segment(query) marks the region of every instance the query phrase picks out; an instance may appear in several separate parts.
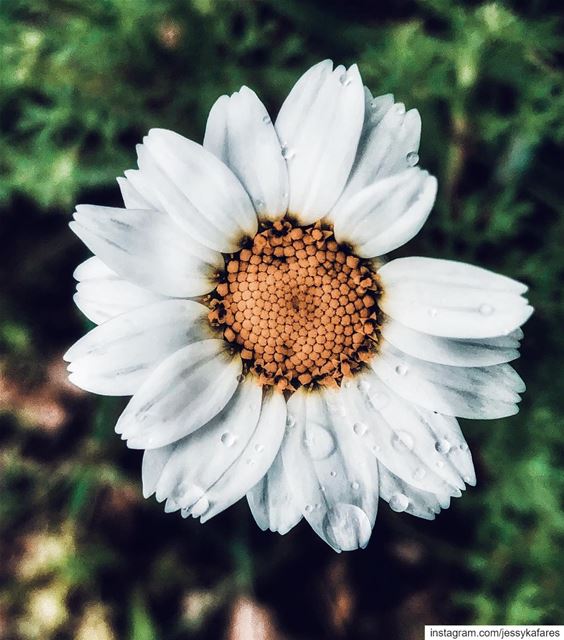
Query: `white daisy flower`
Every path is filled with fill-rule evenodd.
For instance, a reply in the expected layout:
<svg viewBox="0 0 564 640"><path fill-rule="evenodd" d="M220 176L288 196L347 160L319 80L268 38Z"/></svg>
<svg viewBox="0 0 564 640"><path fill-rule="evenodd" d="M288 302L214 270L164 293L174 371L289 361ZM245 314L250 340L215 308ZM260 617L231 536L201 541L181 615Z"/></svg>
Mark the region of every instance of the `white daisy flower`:
<svg viewBox="0 0 564 640"><path fill-rule="evenodd" d="M437 180L418 167L420 115L387 95L374 98L364 86L355 64L349 70L325 61L309 69L294 86L274 123L255 93L247 88L218 99L209 115L203 146L168 130L152 129L138 148L138 167L118 179L126 208L78 205L71 228L95 255L76 268L76 304L97 326L66 353L73 383L98 394L132 396L115 429L131 448L143 449L143 494L165 502L165 512L179 510L204 522L245 496L259 527L285 534L303 518L336 551L366 547L375 521L379 497L394 509L430 520L475 479L472 458L455 417L493 419L515 414L524 383L507 363L518 357L520 328L533 311L523 296L527 287L509 278L464 263L420 257L384 261L381 257L409 241L422 228L435 200Z"/></svg>

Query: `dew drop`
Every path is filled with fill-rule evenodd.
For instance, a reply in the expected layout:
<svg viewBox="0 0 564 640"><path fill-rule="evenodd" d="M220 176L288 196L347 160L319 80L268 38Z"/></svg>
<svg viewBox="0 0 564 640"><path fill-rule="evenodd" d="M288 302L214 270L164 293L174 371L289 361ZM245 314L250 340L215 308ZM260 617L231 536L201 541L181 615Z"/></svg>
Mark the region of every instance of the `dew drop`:
<svg viewBox="0 0 564 640"><path fill-rule="evenodd" d="M340 77L340 81L341 85L345 86L349 86L352 82L352 79L349 77L347 73L343 73Z"/></svg>
<svg viewBox="0 0 564 640"><path fill-rule="evenodd" d="M408 367L406 365L402 364L398 364L395 368L395 373L400 376L402 376L402 377L406 375L408 371Z"/></svg>
<svg viewBox="0 0 564 640"><path fill-rule="evenodd" d="M243 382L245 378L244 374L239 374L236 379L238 383L242 383Z"/></svg>
<svg viewBox="0 0 564 640"><path fill-rule="evenodd" d="M381 446L377 445L373 445L371 448L371 451L375 454L379 453L381 450Z"/></svg>
<svg viewBox="0 0 564 640"><path fill-rule="evenodd" d="M444 462L442 460L438 460L437 462L436 460L436 467L440 469L444 467Z"/></svg>
<svg viewBox="0 0 564 640"><path fill-rule="evenodd" d="M392 445L398 452L408 451L412 450L414 445L413 437L408 433L404 431L398 431L393 435L392 440Z"/></svg>
<svg viewBox="0 0 564 640"><path fill-rule="evenodd" d="M308 448L311 458L315 460L321 460L329 457L336 450L336 444L335 439L331 433L325 428L320 425L314 423L307 426L306 438L304 442Z"/></svg>
<svg viewBox="0 0 564 640"><path fill-rule="evenodd" d="M488 304L483 303L479 308L480 313L485 316L487 316L491 315L494 311L494 307Z"/></svg>
<svg viewBox="0 0 564 640"><path fill-rule="evenodd" d="M337 476L337 472L333 470L330 472L330 476L332 477L336 477Z"/></svg>
<svg viewBox="0 0 564 640"><path fill-rule="evenodd" d="M358 422L353 425L353 430L356 435L360 437L361 437L365 435L368 429L367 425L361 422Z"/></svg>
<svg viewBox="0 0 564 640"><path fill-rule="evenodd" d="M269 115L265 115L264 117L263 115L262 122L265 124L269 124L271 123L271 119Z"/></svg>
<svg viewBox="0 0 564 640"><path fill-rule="evenodd" d="M397 493L392 495L389 502L389 505L392 510L396 512L404 512L408 508L409 504L409 499L405 494L401 493Z"/></svg>
<svg viewBox="0 0 564 640"><path fill-rule="evenodd" d="M406 111L405 106L403 103L399 103L395 106L397 114L401 115L405 114Z"/></svg>
<svg viewBox="0 0 564 640"><path fill-rule="evenodd" d="M254 447L255 452L259 453L259 454L263 452L264 450L264 446L261 444L256 443Z"/></svg>
<svg viewBox="0 0 564 640"><path fill-rule="evenodd" d="M310 504L306 504L304 509L305 509L306 512L309 513L313 510L313 506Z"/></svg>
<svg viewBox="0 0 564 640"><path fill-rule="evenodd" d="M190 511L192 517L197 518L202 516L209 508L210 504L208 498L203 496L193 505Z"/></svg>
<svg viewBox="0 0 564 640"><path fill-rule="evenodd" d="M263 200L259 199L258 199L256 200L255 201L255 205L256 209L262 210L265 206L265 202Z"/></svg>
<svg viewBox="0 0 564 640"><path fill-rule="evenodd" d="M232 433L228 432L224 432L221 436L220 440L223 445L227 447L232 447L236 440L236 438Z"/></svg>
<svg viewBox="0 0 564 640"><path fill-rule="evenodd" d="M296 423L296 421L294 417L290 414L288 414L286 421L286 426L290 429L294 427Z"/></svg>
<svg viewBox="0 0 564 640"><path fill-rule="evenodd" d="M339 503L329 510L326 515L323 522L323 529L328 541L336 548L345 551L351 551L359 548L364 548L368 542L371 534L371 524L365 512L357 506L351 504Z"/></svg>
<svg viewBox="0 0 564 640"><path fill-rule="evenodd" d="M292 159L295 155L295 151L289 148L285 145L282 148L281 152L284 159L288 161Z"/></svg>
<svg viewBox="0 0 564 640"><path fill-rule="evenodd" d="M407 164L411 167L413 167L417 165L419 161L419 156L417 152L413 151L407 154L406 158Z"/></svg>
<svg viewBox="0 0 564 640"><path fill-rule="evenodd" d="M423 467L419 467L414 471L413 476L413 478L417 480L422 480L426 475L426 471Z"/></svg>
<svg viewBox="0 0 564 640"><path fill-rule="evenodd" d="M356 481L353 481L351 484L351 488L355 491L356 491L360 488L360 484Z"/></svg>
<svg viewBox="0 0 564 640"><path fill-rule="evenodd" d="M442 440L438 440L435 444L435 449L438 453L443 454L447 454L451 449L451 443L446 439L440 439Z"/></svg>
<svg viewBox="0 0 564 640"><path fill-rule="evenodd" d="M466 442L462 442L459 446L460 450L464 451L468 451L469 448L467 443Z"/></svg>

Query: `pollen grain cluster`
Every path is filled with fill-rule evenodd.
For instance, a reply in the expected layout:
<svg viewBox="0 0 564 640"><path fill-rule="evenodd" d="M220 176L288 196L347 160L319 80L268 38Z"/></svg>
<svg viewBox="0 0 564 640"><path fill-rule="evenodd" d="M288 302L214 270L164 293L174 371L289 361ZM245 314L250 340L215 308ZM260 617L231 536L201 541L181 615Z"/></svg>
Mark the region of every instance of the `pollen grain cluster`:
<svg viewBox="0 0 564 640"><path fill-rule="evenodd" d="M352 376L370 358L376 346L378 322L378 286L375 275L368 265L336 242L331 230L318 225L298 227L285 218L258 232L250 246L233 255L226 263L226 281L218 285L210 302L209 322L221 329L226 340L239 348L246 369L258 377L260 383L291 391L302 385L338 386L344 377Z"/></svg>

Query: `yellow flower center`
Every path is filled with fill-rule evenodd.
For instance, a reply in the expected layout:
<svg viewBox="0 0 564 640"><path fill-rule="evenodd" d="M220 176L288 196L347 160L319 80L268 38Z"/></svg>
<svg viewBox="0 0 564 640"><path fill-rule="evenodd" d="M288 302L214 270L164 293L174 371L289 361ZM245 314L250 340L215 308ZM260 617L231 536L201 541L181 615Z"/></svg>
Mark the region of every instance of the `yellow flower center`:
<svg viewBox="0 0 564 640"><path fill-rule="evenodd" d="M339 386L343 378L353 375L370 358L376 347L380 314L377 304L380 291L375 273L368 262L359 258L337 243L331 230L318 224L300 228L286 218L258 231L250 246L227 259L225 281L218 285L210 300L209 322L221 329L225 339L239 349L247 371L258 377L260 383L291 391L303 385Z"/></svg>

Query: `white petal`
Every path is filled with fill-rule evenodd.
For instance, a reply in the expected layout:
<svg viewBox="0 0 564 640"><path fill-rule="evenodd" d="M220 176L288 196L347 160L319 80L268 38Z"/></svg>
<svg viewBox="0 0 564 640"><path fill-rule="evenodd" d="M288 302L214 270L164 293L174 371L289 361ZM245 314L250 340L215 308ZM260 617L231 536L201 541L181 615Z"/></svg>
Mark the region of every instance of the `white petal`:
<svg viewBox="0 0 564 640"><path fill-rule="evenodd" d="M391 251L404 244L418 233L425 222L434 204L437 188L437 180L424 171L414 167L375 182L357 193L345 202L335 217L335 236L339 242L351 244L357 254L363 257L375 257Z"/></svg>
<svg viewBox="0 0 564 640"><path fill-rule="evenodd" d="M378 492L377 464L356 440L354 433L348 428L339 392L327 391L310 393L300 389L291 396L288 402L288 414L296 423L286 436L287 446L282 448L283 461L294 499L301 508L304 516L318 535L337 551L363 548L367 545L377 512Z"/></svg>
<svg viewBox="0 0 564 640"><path fill-rule="evenodd" d="M189 511L199 502L197 518L206 513L212 505L211 498L207 493L245 452L248 444L257 428L261 410L262 390L252 379L241 383L222 411L195 432L175 444L173 451L158 482L156 494L159 501L167 498L168 510L185 509ZM208 506L203 510L201 500L205 500Z"/></svg>
<svg viewBox="0 0 564 640"><path fill-rule="evenodd" d="M280 141L265 107L254 92L245 86L231 97L221 96L210 111L204 141L204 147L213 153L228 166L239 179L251 198L260 219L274 220L286 214L288 202L288 177L286 163L282 156Z"/></svg>
<svg viewBox="0 0 564 640"><path fill-rule="evenodd" d="M141 194L126 177L118 177L117 180L124 202L125 207L129 209L155 209L156 203L152 203L142 196Z"/></svg>
<svg viewBox="0 0 564 640"><path fill-rule="evenodd" d="M205 522L239 500L248 492L265 476L278 452L284 435L286 416L286 401L281 393L275 392L265 394L263 401L257 426L239 456L210 489L206 495L211 505L210 509L202 516L201 521Z"/></svg>
<svg viewBox="0 0 564 640"><path fill-rule="evenodd" d="M289 212L297 217L301 224L309 224L325 216L330 210L340 195L349 176L356 152L364 116L364 93L358 69L355 64L347 71L341 66L332 71L332 62L326 61L313 67L300 78L283 104L276 122L276 127L288 165L290 191Z"/></svg>
<svg viewBox="0 0 564 640"><path fill-rule="evenodd" d="M238 250L244 237L253 237L257 230L257 217L252 204L244 188L229 168L215 156L200 145L171 131L160 129L152 129L144 140L144 146L159 167L181 192L190 205L182 211L175 209L169 212L189 233L211 248L227 253ZM142 157L139 157L139 166L143 170Z"/></svg>
<svg viewBox="0 0 564 640"><path fill-rule="evenodd" d="M142 474L143 496L146 498L150 497L156 490L157 485L165 466L169 459L173 451L174 445L169 445L164 447L156 449L146 450L143 455L142 466Z"/></svg>
<svg viewBox="0 0 564 640"><path fill-rule="evenodd" d="M176 441L204 425L223 409L237 388L242 366L239 356L233 357L227 352L224 340L205 340L187 346L173 354L159 366L131 399L116 425L116 432L122 434L122 438L127 439L129 448L157 448Z"/></svg>
<svg viewBox="0 0 564 640"><path fill-rule="evenodd" d="M147 210L136 210L80 205L74 215L76 222L70 222L71 228L80 239L113 270L124 278L160 294L181 297L201 295L214 289L216 273L225 266L221 255L195 242L166 216L158 212Z"/></svg>
<svg viewBox="0 0 564 640"><path fill-rule="evenodd" d="M526 286L514 280L468 264L446 260L413 257L392 260L377 271L385 291L378 304L385 313L408 327L433 335L456 338L487 338L509 334L526 321L533 311L521 295L527 290Z"/></svg>
<svg viewBox="0 0 564 640"><path fill-rule="evenodd" d="M346 186L331 215L336 220L342 213L342 209L351 197L376 181L402 171L416 163L421 133L421 119L417 110L413 109L406 113L405 106L401 103L393 104L393 96L387 95L372 99L368 91L366 97L365 118L356 157Z"/></svg>
<svg viewBox="0 0 564 640"><path fill-rule="evenodd" d="M491 419L505 417L517 413L518 409L516 404L520 399L518 394L524 390L523 382L513 369L507 364L501 364L488 367L456 367L431 363L406 355L383 340L378 352L369 364L379 378L399 395L409 401L433 411L437 411L447 415L478 419Z"/></svg>
<svg viewBox="0 0 564 640"><path fill-rule="evenodd" d="M227 143L228 111L228 107L230 99L228 95L222 95L215 102L209 112L203 142L203 147L220 159L225 162L224 157L228 151L225 148Z"/></svg>
<svg viewBox="0 0 564 640"><path fill-rule="evenodd" d="M122 314L90 331L70 348L64 356L69 363L70 381L88 391L105 395L133 395L161 361L186 345L212 337L207 317L208 309L199 303L187 300L165 300Z"/></svg>
<svg viewBox="0 0 564 640"><path fill-rule="evenodd" d="M465 443L454 418L447 418L421 409L404 400L389 389L374 374L366 373L353 380L343 393L349 428L359 442L393 473L416 488L436 494L451 495L464 488L464 475L472 476L468 472L470 463L449 457L446 445L442 447L442 441L447 439L444 434L448 433L452 451L456 446L468 459L469 455L467 448L461 448Z"/></svg>
<svg viewBox="0 0 564 640"><path fill-rule="evenodd" d="M269 529L284 535L300 522L303 517L301 511L293 499L285 469L283 464L280 450L266 474L247 494L247 499L252 514L257 524L263 531ZM286 446L283 440L282 447Z"/></svg>
<svg viewBox="0 0 564 640"><path fill-rule="evenodd" d="M74 276L79 281L77 285L77 291L73 298L78 308L94 323L100 324L123 313L157 302L165 298L146 289L137 286L121 278L104 264L98 257L94 256L82 263L75 269Z"/></svg>
<svg viewBox="0 0 564 640"><path fill-rule="evenodd" d="M417 358L431 362L453 366L465 367L488 366L508 362L519 357L519 341L515 332L505 336L492 338L470 339L464 340L439 337L426 334L411 329L388 317L383 326L381 332L384 339L403 352Z"/></svg>
<svg viewBox="0 0 564 640"><path fill-rule="evenodd" d="M85 281L99 279L105 279L113 277L117 275L96 256L92 256L81 263L76 267L73 273L74 279L80 282Z"/></svg>
<svg viewBox="0 0 564 640"><path fill-rule="evenodd" d="M379 469L380 484L379 486L381 498L390 504L390 507L397 512L405 512L418 517L432 521L442 508L448 508L450 501L450 495L441 501L436 494L418 489L397 477L382 464L380 464Z"/></svg>

